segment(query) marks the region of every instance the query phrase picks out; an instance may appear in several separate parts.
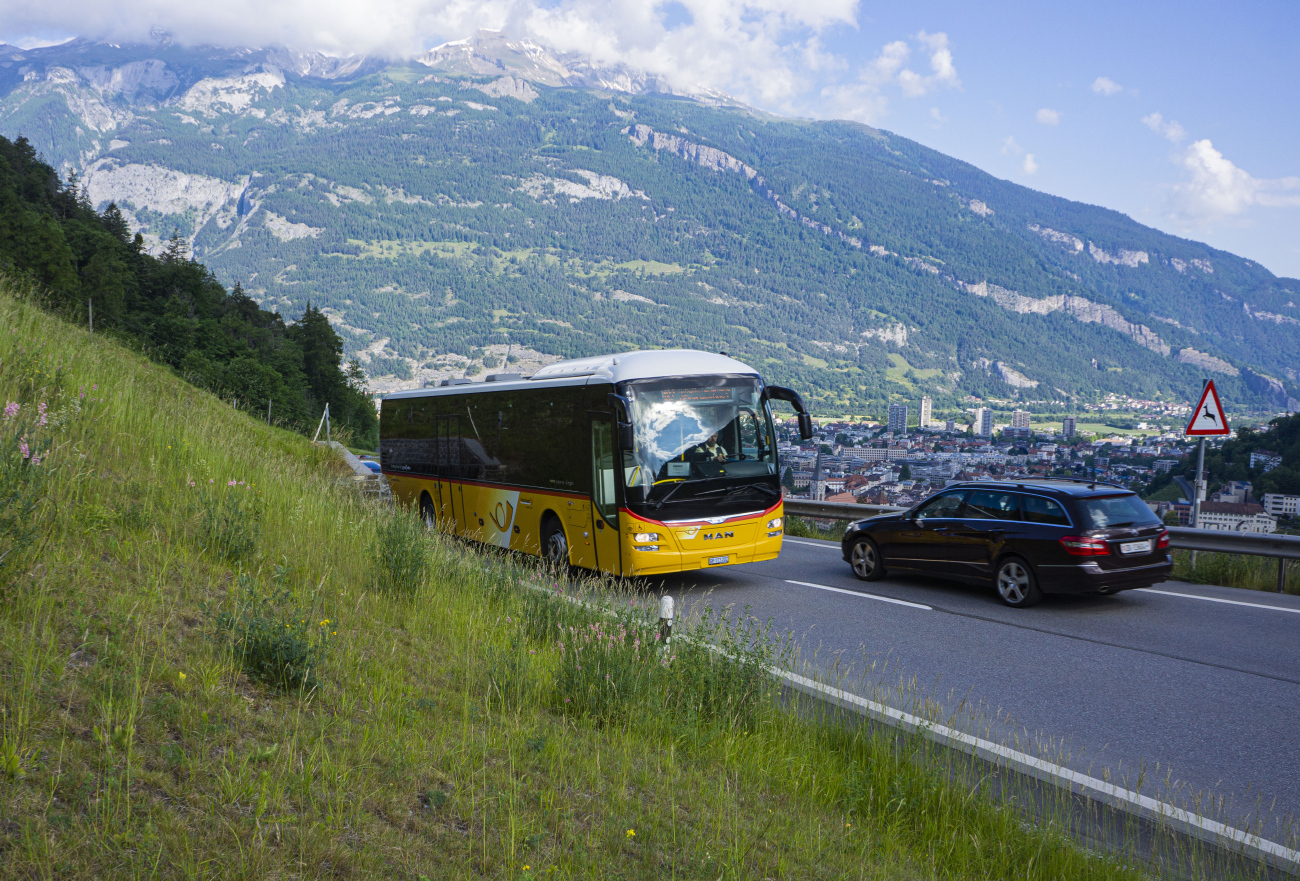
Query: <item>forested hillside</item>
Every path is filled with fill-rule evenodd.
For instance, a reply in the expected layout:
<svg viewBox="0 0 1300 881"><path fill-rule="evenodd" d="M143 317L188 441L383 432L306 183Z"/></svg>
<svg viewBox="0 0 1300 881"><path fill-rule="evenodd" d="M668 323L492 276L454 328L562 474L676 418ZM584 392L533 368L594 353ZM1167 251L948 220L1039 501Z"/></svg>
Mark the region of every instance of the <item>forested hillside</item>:
<svg viewBox="0 0 1300 881"><path fill-rule="evenodd" d="M289 315L317 303L370 376L425 380L495 366L506 352L553 358L648 346L687 346L731 352L803 391L822 412L879 410L885 401L933 394L939 407L961 405L968 395L1036 401L1092 400L1109 393L1185 401L1212 375L1231 409L1298 409L1299 285L1241 258L1152 230L1114 212L1048 196L1001 180L900 137L856 124L789 120L685 97L547 85L480 50L469 69L436 56L398 65L167 46L114 47L80 41L0 58L0 132L27 135L54 164L81 172L96 210L114 201L152 249L178 233L225 284L239 284L263 307Z"/></svg>
<svg viewBox="0 0 1300 881"><path fill-rule="evenodd" d="M358 369L346 376L341 369L342 341L321 312L308 304L299 322L287 325L281 315L261 309L238 285L228 292L206 267L189 258L181 238L173 238L159 258L146 253L142 235L132 233L117 206L110 203L101 214L89 204L75 177L63 182L52 168L38 159L29 142L0 137L0 271L25 279L45 306L71 319L95 328L133 342L155 360L168 364L189 381L260 413L268 411L277 422L302 430L312 427L328 401L335 424L349 427L359 442L369 442L376 437L377 420Z"/></svg>

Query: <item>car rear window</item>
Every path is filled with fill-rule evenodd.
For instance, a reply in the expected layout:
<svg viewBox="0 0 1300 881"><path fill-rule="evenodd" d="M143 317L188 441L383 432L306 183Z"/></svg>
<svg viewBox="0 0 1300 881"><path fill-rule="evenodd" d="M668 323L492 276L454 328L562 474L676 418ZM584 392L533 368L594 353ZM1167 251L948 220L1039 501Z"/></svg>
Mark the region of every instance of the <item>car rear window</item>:
<svg viewBox="0 0 1300 881"><path fill-rule="evenodd" d="M1152 524L1160 522L1150 508L1135 494L1128 494L1080 499L1076 501L1086 528L1098 529L1102 528Z"/></svg>
<svg viewBox="0 0 1300 881"><path fill-rule="evenodd" d="M1021 496L1021 503L1022 519L1027 522L1050 525L1069 526L1070 522L1062 508L1056 501L1037 496Z"/></svg>
<svg viewBox="0 0 1300 881"><path fill-rule="evenodd" d="M964 518L972 519L1019 520L1016 494L998 491L978 490L970 494Z"/></svg>

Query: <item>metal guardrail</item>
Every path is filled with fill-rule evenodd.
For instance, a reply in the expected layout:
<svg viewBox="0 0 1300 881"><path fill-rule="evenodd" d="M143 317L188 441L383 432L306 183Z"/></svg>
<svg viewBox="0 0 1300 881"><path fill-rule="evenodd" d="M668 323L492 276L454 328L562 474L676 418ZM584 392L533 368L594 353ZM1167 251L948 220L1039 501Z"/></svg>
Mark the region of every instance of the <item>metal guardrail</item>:
<svg viewBox="0 0 1300 881"><path fill-rule="evenodd" d="M1168 527L1171 547L1177 549L1277 558L1278 562L1278 592L1284 592L1287 561L1300 560L1300 536L1236 532L1176 527ZM790 515L830 519L857 520L878 514L908 510L897 506L832 503L787 498L784 502L784 511Z"/></svg>

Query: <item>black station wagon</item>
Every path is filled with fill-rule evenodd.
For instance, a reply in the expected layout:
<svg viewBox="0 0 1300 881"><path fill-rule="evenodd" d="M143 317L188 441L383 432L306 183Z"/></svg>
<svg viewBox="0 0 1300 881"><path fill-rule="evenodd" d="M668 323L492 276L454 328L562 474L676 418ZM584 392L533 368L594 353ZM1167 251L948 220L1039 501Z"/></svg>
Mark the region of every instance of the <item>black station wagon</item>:
<svg viewBox="0 0 1300 881"><path fill-rule="evenodd" d="M1172 569L1168 531L1145 503L1132 491L1103 483L1046 479L1031 481L954 483L907 511L850 523L842 540L843 557L858 578L874 582L887 572L924 574L983 585L992 582L1004 603L1017 608L1035 605L1045 593L1109 593L1149 586L1164 580Z"/></svg>

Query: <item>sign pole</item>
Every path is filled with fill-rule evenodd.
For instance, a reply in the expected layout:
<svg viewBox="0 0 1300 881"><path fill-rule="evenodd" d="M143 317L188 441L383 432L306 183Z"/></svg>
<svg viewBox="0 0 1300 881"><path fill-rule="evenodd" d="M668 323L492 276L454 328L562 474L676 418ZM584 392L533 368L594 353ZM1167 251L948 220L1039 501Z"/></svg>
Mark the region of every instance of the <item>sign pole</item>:
<svg viewBox="0 0 1300 881"><path fill-rule="evenodd" d="M1201 503L1205 498L1206 483L1204 477L1204 470L1206 439L1202 437L1199 443L1197 471L1194 492L1195 498L1193 503L1192 528L1199 528Z"/></svg>

